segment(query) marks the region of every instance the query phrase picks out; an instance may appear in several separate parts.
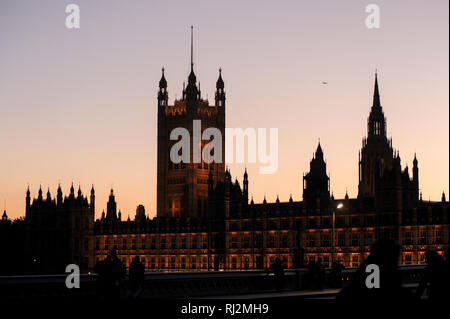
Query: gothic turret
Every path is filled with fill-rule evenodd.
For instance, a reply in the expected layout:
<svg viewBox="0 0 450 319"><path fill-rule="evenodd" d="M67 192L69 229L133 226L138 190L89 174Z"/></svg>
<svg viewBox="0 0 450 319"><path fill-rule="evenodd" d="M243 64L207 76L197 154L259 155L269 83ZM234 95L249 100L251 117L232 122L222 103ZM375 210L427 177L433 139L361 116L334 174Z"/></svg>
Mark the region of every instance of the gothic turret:
<svg viewBox="0 0 450 319"><path fill-rule="evenodd" d="M74 198L74 190L73 181L71 185L69 197L72 198Z"/></svg>
<svg viewBox="0 0 450 319"><path fill-rule="evenodd" d="M414 202L417 203L419 195L419 174L418 161L416 155L417 154L414 154L413 167L413 178L414 196Z"/></svg>
<svg viewBox="0 0 450 319"><path fill-rule="evenodd" d="M108 202L107 205L107 210L106 217L107 219L116 220L117 218L117 206L113 189L111 189Z"/></svg>
<svg viewBox="0 0 450 319"><path fill-rule="evenodd" d="M321 146L319 141L317 149L313 158L310 163L310 170L303 178L303 196L304 200L315 200L319 199L324 201L328 201L330 197L329 188L329 178L326 172L326 164L324 160L323 153Z"/></svg>
<svg viewBox="0 0 450 319"><path fill-rule="evenodd" d="M244 203L247 204L248 202L248 182L248 174L246 169L245 167L245 171L243 177L243 191Z"/></svg>
<svg viewBox="0 0 450 319"><path fill-rule="evenodd" d="M221 67L219 70L219 77L216 83L216 84L215 105L218 107L224 107L225 105L225 100L226 100L224 88L224 82L221 76Z"/></svg>
<svg viewBox="0 0 450 319"><path fill-rule="evenodd" d="M46 195L46 200L47 202L51 202L51 197L50 190L49 187Z"/></svg>
<svg viewBox="0 0 450 319"><path fill-rule="evenodd" d="M95 194L94 185L92 185L90 196L90 206L93 212L95 212Z"/></svg>
<svg viewBox="0 0 450 319"><path fill-rule="evenodd" d="M30 194L29 186L27 187L26 196L26 208L29 208L30 206L31 199Z"/></svg>
<svg viewBox="0 0 450 319"><path fill-rule="evenodd" d="M162 74L161 78L159 82L158 101L158 106L164 108L168 103L168 99L167 82L165 78L164 72L164 68L162 68Z"/></svg>
<svg viewBox="0 0 450 319"><path fill-rule="evenodd" d="M41 186L40 187L38 193L38 201L42 201L43 199L42 193L43 194Z"/></svg>
<svg viewBox="0 0 450 319"><path fill-rule="evenodd" d="M142 223L146 221L145 208L143 205L138 205L136 210L135 221L138 222Z"/></svg>
<svg viewBox="0 0 450 319"><path fill-rule="evenodd" d="M60 184L58 185L57 194L57 205L61 205L63 201L63 195L62 190Z"/></svg>

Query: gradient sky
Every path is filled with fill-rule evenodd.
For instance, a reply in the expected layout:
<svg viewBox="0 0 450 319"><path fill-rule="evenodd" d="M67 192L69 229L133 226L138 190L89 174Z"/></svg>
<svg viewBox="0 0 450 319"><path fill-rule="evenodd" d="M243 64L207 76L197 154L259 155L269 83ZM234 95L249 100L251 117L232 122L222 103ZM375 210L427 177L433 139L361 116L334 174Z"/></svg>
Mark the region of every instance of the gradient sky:
<svg viewBox="0 0 450 319"><path fill-rule="evenodd" d="M0 6L0 199L11 218L24 215L27 184L35 198L41 183L45 193L49 185L53 197L59 181L66 195L72 181L87 194L93 182L96 188L98 217L105 208L109 190L112 184L123 216L133 218L137 204L143 204L150 216L154 216L156 207L156 142L157 88L162 66L166 69L170 104L181 95L182 83L189 73L189 25L195 26L194 68L204 97L213 100L218 68L222 66L227 96L227 127L279 127L279 169L275 175L258 175L258 164L248 164L250 192L259 203L266 194L268 201L287 200L292 192L294 200L301 200L302 174L309 169L309 162L320 138L331 176L331 188L336 198L344 196L346 189L351 197L356 197L358 177L357 160L372 101L374 72L378 68L381 101L387 120L387 130L402 158L402 164L411 166L415 151L419 160L420 184L424 199L440 200L443 189L449 195L449 66L448 1L260 1L33 1L1 0ZM81 29L70 30L65 27L65 6L70 3L79 4L81 12ZM381 29L367 29L365 8L370 2L380 5ZM230 165L232 176L242 179L244 164Z"/></svg>

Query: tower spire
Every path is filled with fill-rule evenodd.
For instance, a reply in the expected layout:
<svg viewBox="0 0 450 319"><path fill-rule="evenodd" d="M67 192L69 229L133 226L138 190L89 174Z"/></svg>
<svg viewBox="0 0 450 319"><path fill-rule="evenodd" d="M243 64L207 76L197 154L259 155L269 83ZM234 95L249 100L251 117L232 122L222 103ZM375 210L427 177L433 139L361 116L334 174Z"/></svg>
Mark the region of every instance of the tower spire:
<svg viewBox="0 0 450 319"><path fill-rule="evenodd" d="M373 106L376 107L381 107L380 100L378 84L377 75L377 69L375 72L375 84L374 89L373 102Z"/></svg>
<svg viewBox="0 0 450 319"><path fill-rule="evenodd" d="M191 24L191 71L193 71L193 27Z"/></svg>

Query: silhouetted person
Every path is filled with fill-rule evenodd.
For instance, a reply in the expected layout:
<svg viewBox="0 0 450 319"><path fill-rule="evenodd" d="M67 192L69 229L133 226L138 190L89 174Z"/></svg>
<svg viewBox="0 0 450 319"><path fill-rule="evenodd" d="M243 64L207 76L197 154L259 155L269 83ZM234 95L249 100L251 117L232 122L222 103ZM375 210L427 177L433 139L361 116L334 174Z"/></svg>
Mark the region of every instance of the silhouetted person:
<svg viewBox="0 0 450 319"><path fill-rule="evenodd" d="M100 297L106 297L110 288L112 287L109 274L109 265L111 261L111 257L109 254L106 258L98 262L97 263L94 267L94 272L97 273L97 292Z"/></svg>
<svg viewBox="0 0 450 319"><path fill-rule="evenodd" d="M448 281L448 273L445 260L434 250L430 250L425 253L425 257L427 265L424 271L424 274L420 281L419 286L416 292L416 297L421 298L426 288L428 288L428 299L432 301L437 301L439 302L448 301L448 289L450 289Z"/></svg>
<svg viewBox="0 0 450 319"><path fill-rule="evenodd" d="M325 267L322 263L322 260L319 256L317 263L316 262L317 272L317 280L316 285L317 289L321 290L324 288L325 278Z"/></svg>
<svg viewBox="0 0 450 319"><path fill-rule="evenodd" d="M308 270L309 288L312 289L322 290L324 288L325 274L325 269L323 265L322 266L322 262L321 258L318 258L317 262L310 262L308 265Z"/></svg>
<svg viewBox="0 0 450 319"><path fill-rule="evenodd" d="M130 294L128 294L132 297L136 297L140 291L141 288L144 281L144 273L145 271L144 266L140 261L140 257L136 256L133 260L129 267L129 276Z"/></svg>
<svg viewBox="0 0 450 319"><path fill-rule="evenodd" d="M398 245L393 241L389 239L381 239L373 244L369 257L363 262L357 270L351 283L341 291L337 298L340 300L353 302L355 301L378 302L395 302L406 301L412 297L407 291L401 287L401 277L398 265L398 260L400 251ZM366 273L366 267L371 264L376 264L379 268L379 278L380 288L368 288L366 284L366 279L372 272Z"/></svg>
<svg viewBox="0 0 450 319"><path fill-rule="evenodd" d="M119 298L121 289L121 282L125 275L126 271L124 266L117 256L115 250L111 250L111 259L108 265L108 274L109 278L108 278L111 289L110 293L112 298Z"/></svg>
<svg viewBox="0 0 450 319"><path fill-rule="evenodd" d="M278 291L282 291L284 283L284 271L283 266L281 261L278 257L274 260L276 261L270 266L268 270L269 272L271 271L274 273L276 290Z"/></svg>
<svg viewBox="0 0 450 319"><path fill-rule="evenodd" d="M345 267L339 262L341 261L334 261L332 265L331 274L331 278L332 284L334 288L341 288L342 286L342 272Z"/></svg>

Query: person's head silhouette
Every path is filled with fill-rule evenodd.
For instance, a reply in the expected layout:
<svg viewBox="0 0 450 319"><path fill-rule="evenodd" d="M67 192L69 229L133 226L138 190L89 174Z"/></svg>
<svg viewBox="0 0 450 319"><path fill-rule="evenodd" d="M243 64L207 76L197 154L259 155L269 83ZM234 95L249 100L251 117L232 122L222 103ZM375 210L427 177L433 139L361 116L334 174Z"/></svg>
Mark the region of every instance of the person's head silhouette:
<svg viewBox="0 0 450 319"><path fill-rule="evenodd" d="M394 241L390 239L382 238L374 243L371 249L369 258L368 259L369 263L374 263L381 267L388 268L397 268L398 264L399 253L400 253L399 247Z"/></svg>
<svg viewBox="0 0 450 319"><path fill-rule="evenodd" d="M113 259L117 258L117 254L115 249L112 249L110 253L111 258Z"/></svg>

